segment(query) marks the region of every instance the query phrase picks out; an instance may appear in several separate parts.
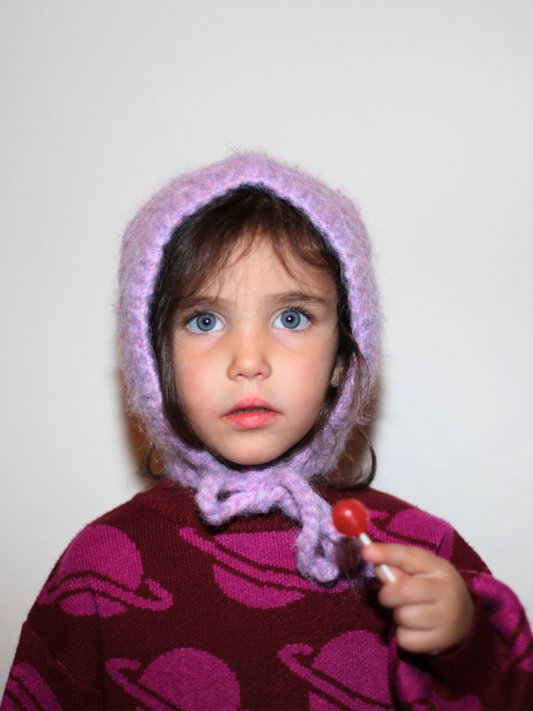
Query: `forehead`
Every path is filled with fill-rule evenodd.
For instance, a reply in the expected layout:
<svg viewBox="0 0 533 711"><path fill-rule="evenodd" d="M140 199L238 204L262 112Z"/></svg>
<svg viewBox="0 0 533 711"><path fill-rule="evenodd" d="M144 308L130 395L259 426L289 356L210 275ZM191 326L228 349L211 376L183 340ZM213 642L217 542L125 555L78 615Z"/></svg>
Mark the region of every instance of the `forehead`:
<svg viewBox="0 0 533 711"><path fill-rule="evenodd" d="M242 288L254 292L262 291L266 295L271 293L292 292L306 293L329 299L337 299L337 285L328 270L309 263L292 252L288 243L276 248L268 235L261 235L252 239L248 238L237 244L225 263L217 272L210 275L199 291L206 294L213 295L231 291L236 292Z"/></svg>

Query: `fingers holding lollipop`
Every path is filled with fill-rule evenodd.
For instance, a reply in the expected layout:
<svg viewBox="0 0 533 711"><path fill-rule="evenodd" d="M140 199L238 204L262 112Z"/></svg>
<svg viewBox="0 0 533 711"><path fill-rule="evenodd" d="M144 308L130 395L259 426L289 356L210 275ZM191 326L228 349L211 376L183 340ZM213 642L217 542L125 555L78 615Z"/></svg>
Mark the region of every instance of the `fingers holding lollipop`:
<svg viewBox="0 0 533 711"><path fill-rule="evenodd" d="M465 640L470 630L474 614L474 603L459 573L450 562L418 547L395 544L373 544L366 533L370 518L367 510L361 502L355 499L346 499L337 503L332 510L333 524L338 531L348 538L358 538L366 549L364 558L376 566L376 571L383 584L378 597L381 604L392 610L396 626L396 635L399 646L412 653L437 655L452 650ZM388 564L394 566L394 573Z"/></svg>

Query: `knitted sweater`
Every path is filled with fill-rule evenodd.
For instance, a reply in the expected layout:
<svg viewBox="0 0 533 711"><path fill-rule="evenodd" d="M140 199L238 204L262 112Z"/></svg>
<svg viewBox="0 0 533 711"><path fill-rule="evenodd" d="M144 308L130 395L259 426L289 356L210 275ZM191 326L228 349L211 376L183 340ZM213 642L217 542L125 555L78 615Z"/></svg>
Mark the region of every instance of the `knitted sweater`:
<svg viewBox="0 0 533 711"><path fill-rule="evenodd" d="M379 585L371 570L358 580L322 587L297 574L293 546L298 529L280 512L237 518L221 528L207 527L198 516L192 490L162 482L89 525L73 541L52 572L25 624L0 709L198 709L293 709L374 711L378 709L529 709L533 701L533 643L524 610L510 589L492 578L486 566L450 525L390 496L369 488L357 494L371 512L370 536L376 540L419 546L451 561L460 572L476 602L475 618L469 638L452 653L436 657L408 654L397 648L390 613L377 603ZM331 504L347 494L320 488L320 492Z"/></svg>

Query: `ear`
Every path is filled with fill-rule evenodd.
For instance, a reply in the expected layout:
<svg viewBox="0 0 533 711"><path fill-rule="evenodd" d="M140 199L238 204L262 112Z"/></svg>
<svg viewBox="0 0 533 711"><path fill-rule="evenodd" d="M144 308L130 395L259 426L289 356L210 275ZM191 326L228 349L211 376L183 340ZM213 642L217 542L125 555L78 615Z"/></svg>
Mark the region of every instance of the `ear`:
<svg viewBox="0 0 533 711"><path fill-rule="evenodd" d="M330 379L330 385L336 388L340 386L341 376L342 370L342 366L338 365L336 365L332 373L332 375Z"/></svg>

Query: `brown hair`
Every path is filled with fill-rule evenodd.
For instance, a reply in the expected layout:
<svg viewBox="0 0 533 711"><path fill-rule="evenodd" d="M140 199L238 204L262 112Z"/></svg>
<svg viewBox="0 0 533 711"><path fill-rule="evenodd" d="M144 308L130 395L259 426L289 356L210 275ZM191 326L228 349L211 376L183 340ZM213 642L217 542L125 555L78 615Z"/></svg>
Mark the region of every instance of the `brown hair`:
<svg viewBox="0 0 533 711"><path fill-rule="evenodd" d="M258 237L268 239L285 269L290 273L289 257L304 262L314 271L328 274L337 286L338 294L337 308L339 341L335 365L338 373L335 384L328 387L319 417L310 431L283 456L287 455L302 447L325 426L342 390L353 357L357 360L358 383L353 397L359 406L365 401L366 363L351 332L348 300L338 259L324 238L303 212L262 186L242 185L223 194L184 219L174 231L164 251L161 267L150 305L150 327L152 344L159 374L165 415L176 434L191 447L201 449L205 447L193 430L182 407L175 384L172 347L175 316L199 290L203 284L221 270L232 256L240 257L250 248Z"/></svg>

